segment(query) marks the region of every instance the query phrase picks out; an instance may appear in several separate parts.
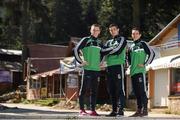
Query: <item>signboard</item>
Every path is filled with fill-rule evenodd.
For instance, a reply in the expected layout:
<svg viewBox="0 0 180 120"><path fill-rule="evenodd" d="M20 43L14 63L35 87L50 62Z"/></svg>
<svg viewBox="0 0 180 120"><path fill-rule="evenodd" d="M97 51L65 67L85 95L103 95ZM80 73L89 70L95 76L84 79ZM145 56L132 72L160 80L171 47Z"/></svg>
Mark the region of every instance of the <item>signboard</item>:
<svg viewBox="0 0 180 120"><path fill-rule="evenodd" d="M47 88L45 87L43 88L41 88L41 96L42 98L45 97L43 98L47 97Z"/></svg>
<svg viewBox="0 0 180 120"><path fill-rule="evenodd" d="M0 71L0 82L8 82L12 83L10 71Z"/></svg>
<svg viewBox="0 0 180 120"><path fill-rule="evenodd" d="M69 74L68 76L67 83L67 87L70 88L77 88L78 86L78 75L74 74Z"/></svg>

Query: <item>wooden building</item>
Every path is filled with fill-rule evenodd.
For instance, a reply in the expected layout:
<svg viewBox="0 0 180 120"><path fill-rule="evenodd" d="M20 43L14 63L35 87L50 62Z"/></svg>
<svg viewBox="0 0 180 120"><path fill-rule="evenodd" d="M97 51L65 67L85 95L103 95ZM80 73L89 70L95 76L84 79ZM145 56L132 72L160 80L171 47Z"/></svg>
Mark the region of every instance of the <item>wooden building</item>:
<svg viewBox="0 0 180 120"><path fill-rule="evenodd" d="M151 83L150 90L151 106L163 106L168 107L172 111L170 112L175 112L180 111L180 107L176 107L180 105L180 14L179 14L160 32L149 42L149 44L155 46L157 51L159 54L159 58L157 59L150 65L149 80Z"/></svg>
<svg viewBox="0 0 180 120"><path fill-rule="evenodd" d="M0 86L1 90L0 93L3 93L7 91L8 90L13 89L17 89L19 85L22 85L23 84L22 73L22 66L21 61L22 51L18 50L14 50L0 49Z"/></svg>
<svg viewBox="0 0 180 120"><path fill-rule="evenodd" d="M59 70L60 64L60 59L64 58L66 55L67 46L56 45L40 44L30 44L26 47L28 47L28 57L27 62L24 69L25 77L26 82L27 80L27 99L38 99L46 97L60 97L57 95L60 95L60 83L59 74L57 71ZM49 89L46 88L50 87L49 88Z"/></svg>
<svg viewBox="0 0 180 120"><path fill-rule="evenodd" d="M72 50L75 45L79 40L79 38L75 38L73 37L70 41L68 46L56 46L52 45L36 44L28 45L29 57L27 61L26 73L27 73L26 77L27 83L27 99L31 99L52 98L61 98L61 97L73 100L77 100L78 96L79 88L80 88L81 72L75 70L67 67L66 66L62 67L62 62L72 62L74 58L68 56L72 56ZM103 72L102 72L99 85L98 100L98 101L103 102L107 100L109 101L108 99L108 95L106 87L106 79L105 75L107 75ZM69 59L71 60L66 60Z"/></svg>

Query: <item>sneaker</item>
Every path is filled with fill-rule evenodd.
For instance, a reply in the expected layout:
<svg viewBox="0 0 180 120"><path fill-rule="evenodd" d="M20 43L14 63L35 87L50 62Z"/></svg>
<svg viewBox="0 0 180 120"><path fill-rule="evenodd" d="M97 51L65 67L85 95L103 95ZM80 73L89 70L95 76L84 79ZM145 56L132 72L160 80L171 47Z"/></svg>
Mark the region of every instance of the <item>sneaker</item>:
<svg viewBox="0 0 180 120"><path fill-rule="evenodd" d="M128 117L141 117L143 115L141 113L137 112L136 112L132 115Z"/></svg>
<svg viewBox="0 0 180 120"><path fill-rule="evenodd" d="M96 111L92 111L88 114L91 116L100 116Z"/></svg>
<svg viewBox="0 0 180 120"><path fill-rule="evenodd" d="M0 110L4 110L8 109L8 107L3 105L0 105Z"/></svg>
<svg viewBox="0 0 180 120"><path fill-rule="evenodd" d="M132 115L128 117L141 117L142 115L141 110L139 109Z"/></svg>
<svg viewBox="0 0 180 120"><path fill-rule="evenodd" d="M142 115L141 113L142 118L144 116L148 116L148 111L147 110L143 110Z"/></svg>
<svg viewBox="0 0 180 120"><path fill-rule="evenodd" d="M83 109L84 110L80 110L79 115L80 116L84 116L89 114Z"/></svg>
<svg viewBox="0 0 180 120"><path fill-rule="evenodd" d="M124 116L124 111L123 110L119 110L117 114L117 116Z"/></svg>
<svg viewBox="0 0 180 120"><path fill-rule="evenodd" d="M109 117L112 117L117 115L115 111L113 111L109 114L105 116Z"/></svg>

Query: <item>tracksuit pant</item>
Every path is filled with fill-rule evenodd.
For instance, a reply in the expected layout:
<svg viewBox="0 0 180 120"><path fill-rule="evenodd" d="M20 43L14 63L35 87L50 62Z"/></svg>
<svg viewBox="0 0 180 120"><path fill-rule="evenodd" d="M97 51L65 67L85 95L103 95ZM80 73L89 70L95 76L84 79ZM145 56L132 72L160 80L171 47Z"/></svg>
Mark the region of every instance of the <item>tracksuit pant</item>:
<svg viewBox="0 0 180 120"><path fill-rule="evenodd" d="M140 109L147 110L148 99L147 98L147 88L146 81L147 83L145 75L146 74L140 73L136 74L132 76L131 77L132 81L132 85L135 95L137 99L137 108Z"/></svg>
<svg viewBox="0 0 180 120"><path fill-rule="evenodd" d="M116 65L112 66L108 66L107 72L108 76L107 74L108 79L107 81L109 94L110 94L112 105L112 110L115 112L117 112L117 108L119 107L119 110L123 110L125 106L125 98L124 83L124 69L123 65Z"/></svg>
<svg viewBox="0 0 180 120"><path fill-rule="evenodd" d="M81 87L79 93L79 101L80 109L84 109L84 98L86 93L89 88L90 91L90 109L93 111L95 111L96 101L97 96L98 84L98 80L100 73L101 72L97 71L84 70L83 73L81 83Z"/></svg>

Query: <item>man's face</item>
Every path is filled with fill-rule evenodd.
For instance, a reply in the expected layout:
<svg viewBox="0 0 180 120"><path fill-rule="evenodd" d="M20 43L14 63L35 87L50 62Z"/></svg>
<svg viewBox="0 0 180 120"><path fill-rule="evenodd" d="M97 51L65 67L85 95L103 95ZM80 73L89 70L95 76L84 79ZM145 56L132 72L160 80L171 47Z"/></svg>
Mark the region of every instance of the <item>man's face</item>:
<svg viewBox="0 0 180 120"><path fill-rule="evenodd" d="M135 41L139 39L140 39L141 35L138 30L132 30L132 34L131 35L133 40Z"/></svg>
<svg viewBox="0 0 180 120"><path fill-rule="evenodd" d="M115 27L117 26L113 26L109 28L109 31L112 37L114 37L118 35L119 33L119 28Z"/></svg>
<svg viewBox="0 0 180 120"><path fill-rule="evenodd" d="M91 26L90 32L92 36L94 36L96 38L99 36L100 32L100 28L95 26Z"/></svg>

